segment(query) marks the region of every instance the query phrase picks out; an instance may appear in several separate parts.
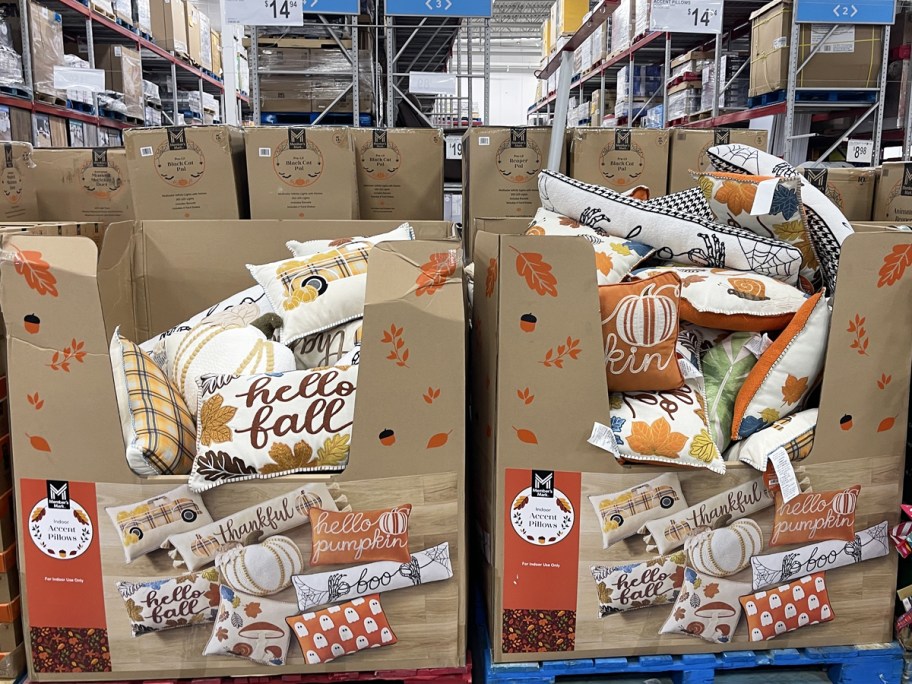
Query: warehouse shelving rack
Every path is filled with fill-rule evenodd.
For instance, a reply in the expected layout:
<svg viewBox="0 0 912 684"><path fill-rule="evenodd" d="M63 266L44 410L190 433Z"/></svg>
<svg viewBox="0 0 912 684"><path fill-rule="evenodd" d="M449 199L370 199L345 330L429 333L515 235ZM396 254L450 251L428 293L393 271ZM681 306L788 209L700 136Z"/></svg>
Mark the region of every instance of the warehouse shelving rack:
<svg viewBox="0 0 912 684"><path fill-rule="evenodd" d="M178 88L203 91L221 97L222 113L226 106L223 81L172 54L153 42L82 3L77 0L41 0L40 4L61 15L64 32L68 35L77 35L85 38L88 51L87 60L94 69L94 48L96 44L125 44L140 50L143 78L156 75L170 80L173 97L170 110L171 121L178 121L180 116L176 95ZM142 124L107 117L98 113L99 109L93 114L38 100L34 96L32 77L28 14L29 0L18 0L23 49L22 60L25 89L31 97L23 98L0 94L0 104L32 112L32 128L34 137L35 121L34 114L46 114L91 124L99 128L108 128L121 130ZM236 101L247 102L247 96L235 92ZM85 141L87 145L98 145L97 139Z"/></svg>
<svg viewBox="0 0 912 684"><path fill-rule="evenodd" d="M789 78L784 101L732 112L720 112L719 102L730 81L717 94L709 117L676 125L691 128L711 128L729 126L768 116L782 116L782 150L777 150L789 161L796 164L805 161L799 149L801 141L813 136L809 129L811 123L839 118L854 118L854 123L846 129L817 161L823 161L868 121L874 154L873 165L879 164L883 131L883 106L889 57L890 26L882 26L882 54L881 67L875 88L826 89L863 94L859 100L817 101L798 101L799 93L813 89L797 87L798 75L821 49L836 30L836 24L799 64L799 49L800 26L793 18L789 46ZM558 52L552 56L537 75L544 80L558 70L557 89L529 108L528 115L553 115L552 128L563 133L566 128L568 104L571 91L577 87L583 93L587 87L599 86L604 91L607 76L616 74L619 69L628 64L664 62L665 75L669 74L673 45L683 53L691 49L713 45L716 74L721 72L721 59L726 43L749 30L749 14L765 4L762 0L743 0L726 4L724 18L727 28L716 38L703 35L651 32L635 38L629 48L608 58L601 64L575 79L572 73L572 54L593 31L612 14L618 3L614 0L604 0L593 11L591 16ZM552 137L552 153L549 157L549 168L556 168L563 139L562 135ZM907 155L912 153L912 111L908 111L904 148ZM667 127L667 81L651 98L661 96L664 102L663 115ZM645 114L646 106L640 106L630 121L620 120L619 125L633 125L636 119ZM629 101L633 107L633 79L629 80ZM604 118L604 98L601 98L600 120Z"/></svg>

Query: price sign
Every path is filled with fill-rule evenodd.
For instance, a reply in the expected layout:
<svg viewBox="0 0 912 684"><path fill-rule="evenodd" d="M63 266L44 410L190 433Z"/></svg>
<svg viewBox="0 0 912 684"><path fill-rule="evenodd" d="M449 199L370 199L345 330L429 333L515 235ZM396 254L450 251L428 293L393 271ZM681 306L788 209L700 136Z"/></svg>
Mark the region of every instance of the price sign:
<svg viewBox="0 0 912 684"><path fill-rule="evenodd" d="M462 158L463 146L462 137L457 135L449 135L445 137L445 158L448 160L461 160Z"/></svg>
<svg viewBox="0 0 912 684"><path fill-rule="evenodd" d="M873 160L873 145L872 141L866 140L853 140L849 139L848 144L846 161L853 163L860 163L871 164Z"/></svg>
<svg viewBox="0 0 912 684"><path fill-rule="evenodd" d="M651 30L664 32L720 34L722 30L723 0L653 0L650 24Z"/></svg>
<svg viewBox="0 0 912 684"><path fill-rule="evenodd" d="M302 8L299 0L225 0L225 12L226 22L251 26L302 26L304 22Z"/></svg>

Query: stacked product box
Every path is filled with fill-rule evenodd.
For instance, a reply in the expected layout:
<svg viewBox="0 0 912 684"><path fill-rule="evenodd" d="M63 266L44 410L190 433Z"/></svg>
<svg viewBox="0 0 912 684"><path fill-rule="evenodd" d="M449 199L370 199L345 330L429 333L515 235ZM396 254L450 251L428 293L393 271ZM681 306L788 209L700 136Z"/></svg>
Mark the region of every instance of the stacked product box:
<svg viewBox="0 0 912 684"><path fill-rule="evenodd" d="M744 66L749 62L749 56L745 53L726 53L721 56L721 63L722 85L728 85L719 100L719 109L741 109L746 108L749 88L749 76L748 67ZM715 62L711 62L702 70L702 91L700 109L707 110L713 108L713 100L717 91L717 80L715 76Z"/></svg>
<svg viewBox="0 0 912 684"><path fill-rule="evenodd" d="M616 55L629 48L631 44L632 34L634 29L635 7L633 0L620 0L619 4L612 15L612 22L610 30L610 54Z"/></svg>

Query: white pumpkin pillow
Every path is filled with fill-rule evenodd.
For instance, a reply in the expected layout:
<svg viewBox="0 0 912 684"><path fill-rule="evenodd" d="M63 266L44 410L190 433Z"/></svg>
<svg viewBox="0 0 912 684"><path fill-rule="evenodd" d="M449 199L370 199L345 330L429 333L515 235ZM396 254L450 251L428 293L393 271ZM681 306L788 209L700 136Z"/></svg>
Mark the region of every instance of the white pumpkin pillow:
<svg viewBox="0 0 912 684"><path fill-rule="evenodd" d="M211 637L204 649L203 655L227 655L245 658L257 664L279 666L284 665L287 658L291 635L291 630L285 620L296 613L294 604L244 595L223 584L219 589L220 599Z"/></svg>
<svg viewBox="0 0 912 684"><path fill-rule="evenodd" d="M242 376L207 377L200 380L201 389L197 422L197 453L189 481L191 490L201 492L226 483L252 479L277 477L295 473L342 472L348 462L354 412L358 365L309 370Z"/></svg>
<svg viewBox="0 0 912 684"><path fill-rule="evenodd" d="M834 293L842 242L855 231L844 215L829 198L798 173L788 162L758 149L739 144L709 147L708 154L714 168L720 171L799 179L801 191L800 195L807 217L807 230L813 250L820 264L821 274L829 291Z"/></svg>
<svg viewBox="0 0 912 684"><path fill-rule="evenodd" d="M743 439L801 408L823 368L826 351L831 311L822 291L808 299L787 327L760 357L738 393L734 408L731 437L735 440Z"/></svg>
<svg viewBox="0 0 912 684"><path fill-rule="evenodd" d="M183 335L202 322L223 323L233 320L235 315L230 313L240 306L244 320L248 322L273 311L263 288L258 283L200 312L183 322L153 337L139 345L141 349L150 355L160 368L167 371L172 364L168 356L169 342L172 353Z"/></svg>
<svg viewBox="0 0 912 684"><path fill-rule="evenodd" d="M708 642L723 644L730 642L742 615L740 596L750 591L750 583L732 581L704 575L687 566L684 572L684 580L670 616L660 630L660 634L685 634L698 637Z"/></svg>
<svg viewBox="0 0 912 684"><path fill-rule="evenodd" d="M623 196L603 187L582 183L555 172L544 170L539 176L539 189L542 206L546 209L571 218L604 234L644 243L656 248L658 258L700 266L750 271L792 284L797 283L802 257L799 250L782 241L757 235L747 230L717 223Z"/></svg>
<svg viewBox="0 0 912 684"><path fill-rule="evenodd" d="M539 208L525 235L545 235L581 237L589 242L594 249L597 281L598 285L607 285L619 282L641 263L650 257L656 251L650 247L641 243L611 236L602 235L591 228L582 225L577 221L553 212Z"/></svg>
<svg viewBox="0 0 912 684"><path fill-rule="evenodd" d="M361 236L341 238L329 240L323 239L304 241L287 241L286 246L295 257L305 257L321 253L352 242L366 242L373 246L382 242L391 241L415 240L415 231L408 223L404 223L395 229L386 233L366 237Z"/></svg>
<svg viewBox="0 0 912 684"><path fill-rule="evenodd" d="M728 577L748 568L752 556L762 551L764 540L760 526L749 517L732 522L730 526L713 529L708 528L691 534L684 540L684 549L688 556L688 565L704 575L716 577Z"/></svg>
<svg viewBox="0 0 912 684"><path fill-rule="evenodd" d="M296 369L294 355L286 346L272 340L275 327L281 324L281 319L275 314L267 314L256 319L252 318L254 310L247 305L241 305L231 310L231 315L219 320L200 323L184 335L176 335L166 339L166 347L171 364L169 371L171 379L180 390L190 410L195 413L198 407L199 390L198 379L205 375L234 375L291 371Z"/></svg>
<svg viewBox="0 0 912 684"><path fill-rule="evenodd" d="M682 282L680 308L681 320L712 329L759 332L783 330L808 298L801 290L780 281L760 275L726 269L678 266L666 266L635 271L636 278L648 278L663 273L673 272L678 275Z"/></svg>
<svg viewBox="0 0 912 684"><path fill-rule="evenodd" d="M280 535L274 535L259 543L242 544L235 542L222 546L216 555L215 562L223 583L241 594L261 597L275 594L291 586L292 575L301 573L304 568L304 557L298 545L288 537Z"/></svg>

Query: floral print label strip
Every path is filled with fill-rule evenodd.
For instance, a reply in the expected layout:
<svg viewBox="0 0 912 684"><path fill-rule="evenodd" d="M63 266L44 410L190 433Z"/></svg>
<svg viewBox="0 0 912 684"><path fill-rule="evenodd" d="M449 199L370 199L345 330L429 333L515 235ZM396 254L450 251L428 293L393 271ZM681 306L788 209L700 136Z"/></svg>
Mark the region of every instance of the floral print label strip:
<svg viewBox="0 0 912 684"><path fill-rule="evenodd" d="M596 583L599 608L599 617L603 618L616 613L669 603L675 600L683 583L686 555L683 551L669 555L657 557L647 561L610 567L600 566L591 566L590 570Z"/></svg>
<svg viewBox="0 0 912 684"><path fill-rule="evenodd" d="M134 637L151 632L194 625L214 621L219 600L219 575L213 567L204 571L182 575L177 577L143 581L120 581L115 584L124 601Z"/></svg>
<svg viewBox="0 0 912 684"><path fill-rule="evenodd" d="M575 646L576 611L566 610L504 609L502 621L502 649L504 653L572 652Z"/></svg>
<svg viewBox="0 0 912 684"><path fill-rule="evenodd" d="M192 490L199 492L230 482L308 472L342 472L348 462L355 401L358 365L283 373L242 376L210 376L202 380L197 425L197 454L189 481Z"/></svg>

